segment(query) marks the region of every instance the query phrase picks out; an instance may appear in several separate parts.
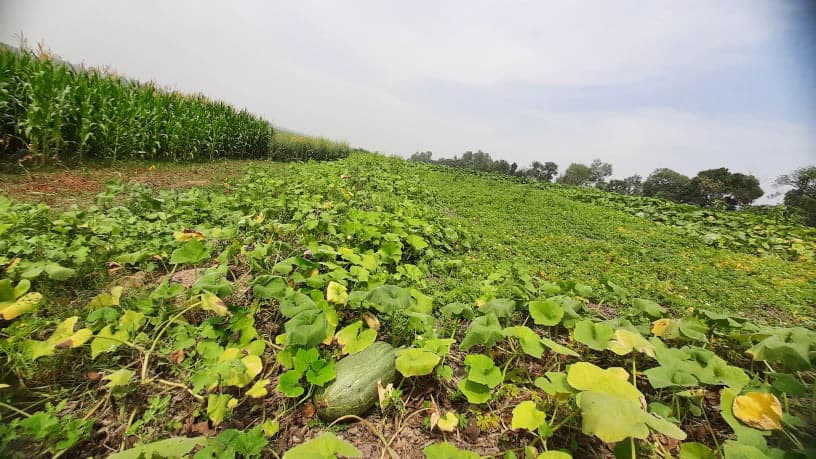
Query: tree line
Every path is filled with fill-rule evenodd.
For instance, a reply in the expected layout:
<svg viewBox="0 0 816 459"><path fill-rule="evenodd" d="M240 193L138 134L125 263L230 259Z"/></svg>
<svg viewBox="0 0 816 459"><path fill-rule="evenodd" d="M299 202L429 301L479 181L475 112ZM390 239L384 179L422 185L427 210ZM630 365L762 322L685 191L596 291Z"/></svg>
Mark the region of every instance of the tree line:
<svg viewBox="0 0 816 459"><path fill-rule="evenodd" d="M489 153L479 150L475 152L468 151L457 157L433 159L431 151L413 153L410 160L525 178L531 180L577 186L588 186L625 195L655 197L698 206L734 209L746 207L764 194L758 179L753 175L733 172L724 167L700 171L693 178L667 168L656 169L644 179L637 174L621 179L609 179L613 173L612 165L597 159L588 165L580 163L571 163L560 175L557 163L533 161L529 167L521 169L516 162L509 163L505 160L493 160ZM810 226L816 226L816 166L809 166L778 178L777 184L793 187L784 195L784 203L793 213L801 215Z"/></svg>

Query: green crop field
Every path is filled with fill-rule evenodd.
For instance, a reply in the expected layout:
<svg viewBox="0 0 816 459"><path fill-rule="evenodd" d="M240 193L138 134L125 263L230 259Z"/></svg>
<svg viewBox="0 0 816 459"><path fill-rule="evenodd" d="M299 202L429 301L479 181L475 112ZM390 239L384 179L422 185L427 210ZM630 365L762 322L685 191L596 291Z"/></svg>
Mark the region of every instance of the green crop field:
<svg viewBox="0 0 816 459"><path fill-rule="evenodd" d="M710 211L653 199L625 197L583 188L541 184L360 153L336 161L283 164L252 162L245 173L202 186L171 188L117 180L92 199L57 208L0 195L0 340L0 450L2 457L282 457L286 458L379 457L475 458L487 456L550 459L574 457L802 458L816 455L815 231L774 214ZM293 139L291 151L306 151Z"/></svg>

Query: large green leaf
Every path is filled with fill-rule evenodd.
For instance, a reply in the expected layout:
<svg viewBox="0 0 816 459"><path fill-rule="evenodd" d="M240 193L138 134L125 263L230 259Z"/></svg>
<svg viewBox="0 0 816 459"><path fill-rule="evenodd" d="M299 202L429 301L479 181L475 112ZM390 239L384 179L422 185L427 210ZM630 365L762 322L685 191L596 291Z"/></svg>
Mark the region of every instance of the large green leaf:
<svg viewBox="0 0 816 459"><path fill-rule="evenodd" d="M495 345L496 343L504 338L500 324L495 314L491 313L486 315L478 317L471 322L466 331L465 336L460 344L460 349L467 350L476 345L482 344L489 348Z"/></svg>
<svg viewBox="0 0 816 459"><path fill-rule="evenodd" d="M642 410L639 401L619 397L607 392L586 391L580 393L576 399L581 410L582 430L585 434L594 435L605 442L616 442L629 438L645 439L650 433L646 423L647 414Z"/></svg>
<svg viewBox="0 0 816 459"><path fill-rule="evenodd" d="M492 388L496 386L502 382L502 374L499 368L495 366L493 360L488 356L481 354L471 354L466 356L464 362L468 370L468 379L474 382L485 385Z"/></svg>
<svg viewBox="0 0 816 459"><path fill-rule="evenodd" d="M410 290L392 285L382 285L372 290L366 297L366 301L371 304L379 312L387 314L394 314L395 311L404 311L409 307L411 298Z"/></svg>
<svg viewBox="0 0 816 459"><path fill-rule="evenodd" d="M327 336L327 324L326 314L322 310L310 309L298 314L284 324L287 345L309 347L314 347L321 343Z"/></svg>
<svg viewBox="0 0 816 459"><path fill-rule="evenodd" d="M655 302L650 300L639 298L634 298L632 304L635 310L639 312L643 313L650 317L654 318L658 318L666 313L666 309Z"/></svg>
<svg viewBox="0 0 816 459"><path fill-rule="evenodd" d="M363 329L363 320L358 320L340 330L336 335L336 339L341 348L342 354L354 354L363 350L372 344L377 339L377 331L369 328Z"/></svg>
<svg viewBox="0 0 816 459"><path fill-rule="evenodd" d="M158 458L183 457L192 451L195 447L205 445L208 441L206 437L173 437L170 438L136 446L126 450L109 455L107 459L147 459Z"/></svg>
<svg viewBox="0 0 816 459"><path fill-rule="evenodd" d="M447 442L446 442L429 445L422 450L426 458L427 459L479 459L481 455L468 451L459 449Z"/></svg>
<svg viewBox="0 0 816 459"><path fill-rule="evenodd" d="M499 318L506 318L511 316L515 309L516 302L511 299L505 298L498 298L488 302L479 307L479 311L485 314L493 313Z"/></svg>
<svg viewBox="0 0 816 459"><path fill-rule="evenodd" d="M812 367L810 348L816 338L816 334L801 327L784 329L777 329L769 336L752 347L747 352L756 361L763 360L773 363L780 363L787 369L791 371L799 371L806 370Z"/></svg>
<svg viewBox="0 0 816 459"><path fill-rule="evenodd" d="M209 258L210 256L210 251L202 242L196 239L191 239L183 244L182 246L172 252L170 260L171 264L188 264L195 265Z"/></svg>
<svg viewBox="0 0 816 459"><path fill-rule="evenodd" d="M342 439L331 433L327 432L319 436L289 450L283 455L283 459L335 459L339 456L354 458L362 457L362 453L350 443Z"/></svg>
<svg viewBox="0 0 816 459"><path fill-rule="evenodd" d="M539 336L531 329L525 326L515 326L513 327L508 327L503 330L504 335L510 337L514 337L518 339L523 351L530 356L537 358L541 358L545 348Z"/></svg>
<svg viewBox="0 0 816 459"><path fill-rule="evenodd" d="M564 315L564 309L560 304L553 300L549 299L532 301L531 301L528 306L530 314L537 325L554 326L558 324Z"/></svg>
<svg viewBox="0 0 816 459"><path fill-rule="evenodd" d="M574 333L575 340L595 350L606 350L609 340L613 337L614 331L610 326L603 323L598 323L588 319L575 323Z"/></svg>
<svg viewBox="0 0 816 459"><path fill-rule="evenodd" d="M643 396L641 392L628 381L630 375L625 370L619 367L614 367L606 369L600 368L593 364L586 362L580 362L570 365L567 372L567 382L574 388L581 391L594 391L608 394L628 400L639 402Z"/></svg>
<svg viewBox="0 0 816 459"><path fill-rule="evenodd" d="M396 368L404 377L421 376L430 374L442 358L437 355L429 351L422 349L410 348L397 351Z"/></svg>
<svg viewBox="0 0 816 459"><path fill-rule="evenodd" d="M525 429L529 431L534 432L542 425L546 422L546 413L537 409L535 402L527 400L520 403L512 410L512 429Z"/></svg>

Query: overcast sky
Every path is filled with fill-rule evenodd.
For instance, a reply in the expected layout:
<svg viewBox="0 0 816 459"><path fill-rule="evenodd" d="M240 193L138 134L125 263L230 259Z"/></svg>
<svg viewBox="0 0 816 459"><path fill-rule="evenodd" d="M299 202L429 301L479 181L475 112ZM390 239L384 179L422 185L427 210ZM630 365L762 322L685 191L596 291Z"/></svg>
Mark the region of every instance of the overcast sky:
<svg viewBox="0 0 816 459"><path fill-rule="evenodd" d="M263 115L277 125L302 132L346 140L356 146L404 156L430 149L436 158L478 149L525 166L533 160L556 161L560 166L600 158L612 164L618 177L666 166L691 175L702 169L722 166L760 176L766 185L777 175L816 161L816 16L810 1L531 1L527 2L435 1L116 1L0 0L0 40L14 45L21 31L31 43L41 41L69 62L111 66L122 74L221 99Z"/></svg>

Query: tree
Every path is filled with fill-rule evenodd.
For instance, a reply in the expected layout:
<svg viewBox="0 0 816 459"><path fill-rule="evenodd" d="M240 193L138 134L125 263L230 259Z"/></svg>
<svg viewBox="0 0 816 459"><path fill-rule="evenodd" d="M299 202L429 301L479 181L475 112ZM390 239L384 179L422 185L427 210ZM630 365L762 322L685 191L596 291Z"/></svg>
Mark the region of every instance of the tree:
<svg viewBox="0 0 816 459"><path fill-rule="evenodd" d="M608 191L626 195L640 195L643 189L642 178L638 175L633 175L622 180L618 179L610 180L603 188Z"/></svg>
<svg viewBox="0 0 816 459"><path fill-rule="evenodd" d="M606 178L612 175L612 164L602 162L600 159L595 159L591 164L589 168L591 175L590 181L596 184L604 182Z"/></svg>
<svg viewBox="0 0 816 459"><path fill-rule="evenodd" d="M780 185L786 185L794 187L785 193L784 200L784 204L795 213L802 215L809 226L816 226L816 166L810 166L795 170L790 174L784 175L778 178L776 183Z"/></svg>
<svg viewBox="0 0 816 459"><path fill-rule="evenodd" d="M593 182L593 176L591 168L583 164L577 163L572 163L563 174L559 177L558 182L563 184L581 186L587 185Z"/></svg>
<svg viewBox="0 0 816 459"><path fill-rule="evenodd" d="M729 195L725 197L726 201L729 205L738 207L747 205L763 195L765 193L760 186L759 180L755 176L738 173L733 173L729 179Z"/></svg>
<svg viewBox="0 0 816 459"><path fill-rule="evenodd" d="M642 188L643 195L648 196L671 200L677 202L690 202L690 192L691 180L689 177L667 168L659 168L652 172L643 183Z"/></svg>
<svg viewBox="0 0 816 459"><path fill-rule="evenodd" d="M427 162L432 162L432 153L431 151L428 151L424 152L417 152L412 155L411 154L410 160L412 161Z"/></svg>
<svg viewBox="0 0 816 459"><path fill-rule="evenodd" d="M549 161L544 163L542 170L543 181L552 182L558 174L558 164Z"/></svg>
<svg viewBox="0 0 816 459"><path fill-rule="evenodd" d="M556 163L550 162L542 163L538 161L533 161L530 168L525 171L525 175L540 181L552 182L553 179L557 174L558 167Z"/></svg>
<svg viewBox="0 0 816 459"><path fill-rule="evenodd" d="M509 174L510 175L516 175L518 170L518 164L515 162L514 162L510 165Z"/></svg>
<svg viewBox="0 0 816 459"><path fill-rule="evenodd" d="M702 206L711 206L718 202L722 202L731 209L748 204L764 194L756 177L740 173L732 173L725 167L700 171L695 178L691 180L691 188L690 192L692 201Z"/></svg>

